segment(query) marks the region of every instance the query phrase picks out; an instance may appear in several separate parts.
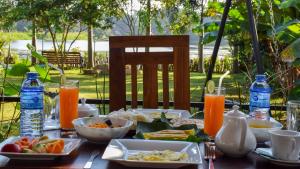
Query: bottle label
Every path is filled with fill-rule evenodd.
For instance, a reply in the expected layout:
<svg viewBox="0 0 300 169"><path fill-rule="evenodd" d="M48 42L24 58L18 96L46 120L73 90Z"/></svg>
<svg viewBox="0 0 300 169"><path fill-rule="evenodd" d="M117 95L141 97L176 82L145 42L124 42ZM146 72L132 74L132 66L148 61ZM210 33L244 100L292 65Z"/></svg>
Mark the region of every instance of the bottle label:
<svg viewBox="0 0 300 169"><path fill-rule="evenodd" d="M250 95L250 106L252 107L265 108L269 108L270 106L270 93L265 93L255 92L251 92Z"/></svg>
<svg viewBox="0 0 300 169"><path fill-rule="evenodd" d="M21 105L21 109L43 109L43 92L21 92L20 103Z"/></svg>

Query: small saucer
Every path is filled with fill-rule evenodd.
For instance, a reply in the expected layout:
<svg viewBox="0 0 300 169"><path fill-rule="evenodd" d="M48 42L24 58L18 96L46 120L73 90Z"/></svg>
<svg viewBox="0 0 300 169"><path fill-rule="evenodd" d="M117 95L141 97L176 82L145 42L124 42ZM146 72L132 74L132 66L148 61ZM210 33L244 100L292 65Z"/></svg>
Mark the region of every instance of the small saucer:
<svg viewBox="0 0 300 169"><path fill-rule="evenodd" d="M274 158L272 154L271 148L258 148L255 150L255 154L256 153L262 157L268 159L271 163L283 166L300 166L300 159L296 161L282 160Z"/></svg>
<svg viewBox="0 0 300 169"><path fill-rule="evenodd" d="M8 157L0 155L0 167L4 167L9 161L10 159Z"/></svg>

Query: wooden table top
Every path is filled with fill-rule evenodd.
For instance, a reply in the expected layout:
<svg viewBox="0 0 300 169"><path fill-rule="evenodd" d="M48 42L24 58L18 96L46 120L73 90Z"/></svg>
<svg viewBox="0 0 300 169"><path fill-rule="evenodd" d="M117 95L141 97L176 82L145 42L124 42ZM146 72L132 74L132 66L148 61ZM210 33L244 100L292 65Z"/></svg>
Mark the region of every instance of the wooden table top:
<svg viewBox="0 0 300 169"><path fill-rule="evenodd" d="M107 145L96 144L92 143L82 140L82 143L78 149L66 157L58 158L54 160L35 161L15 160L11 159L9 163L3 168L8 169L14 168L25 169L82 169L90 157L90 153L94 150L98 150L102 153L93 161L92 169L138 169L136 168L126 167L114 162L110 162L106 160L101 159L103 153ZM259 156L254 153L249 153L246 157L242 158L234 158L223 156L218 158L214 161L215 169L266 169L270 168L275 169L282 169L287 167L278 166L270 163L265 159ZM208 169L208 165L207 161L203 160L203 164L198 166L194 165L183 167L179 169ZM53 131L47 134L58 136L58 131ZM201 152L203 158L203 148L203 144L200 144Z"/></svg>

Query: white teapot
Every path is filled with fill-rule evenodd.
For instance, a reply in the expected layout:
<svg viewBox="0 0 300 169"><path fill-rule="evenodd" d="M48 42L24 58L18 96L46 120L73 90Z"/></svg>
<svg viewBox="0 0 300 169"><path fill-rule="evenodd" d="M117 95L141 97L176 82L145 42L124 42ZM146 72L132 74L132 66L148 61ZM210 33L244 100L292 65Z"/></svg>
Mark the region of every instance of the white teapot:
<svg viewBox="0 0 300 169"><path fill-rule="evenodd" d="M89 117L93 116L94 117L98 116L98 108L96 106L88 104L86 104L86 100L85 98L81 98L81 104L78 105L78 117L80 118L85 117Z"/></svg>
<svg viewBox="0 0 300 169"><path fill-rule="evenodd" d="M240 106L234 105L232 111L230 111L224 115L224 122L222 127L218 132L215 138L215 142L217 147L223 152L227 155L234 157L241 157L247 154L251 151L253 151L256 147L256 139L254 135L248 126L246 118L246 115L242 112L238 111L239 107Z"/></svg>

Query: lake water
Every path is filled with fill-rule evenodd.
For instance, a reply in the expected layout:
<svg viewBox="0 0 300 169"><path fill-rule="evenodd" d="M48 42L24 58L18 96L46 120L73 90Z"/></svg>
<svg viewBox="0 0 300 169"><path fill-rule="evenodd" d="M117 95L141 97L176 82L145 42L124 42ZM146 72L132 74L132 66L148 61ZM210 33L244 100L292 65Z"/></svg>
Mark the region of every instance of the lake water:
<svg viewBox="0 0 300 169"><path fill-rule="evenodd" d="M31 40L16 40L18 41L13 41L11 44L11 48L21 55L26 55L28 51L28 50L26 46L28 43L31 44ZM37 40L37 50L40 51L45 50L49 50L53 49L52 41L47 41ZM97 41L95 44L95 51L101 51L108 52L109 50L109 42L107 41ZM74 44L73 43L72 48L78 48L81 52L87 51L87 47L88 45L87 40L76 40ZM229 45L225 42L223 42L218 54L219 57L224 57L222 56L230 55ZM198 52L197 45L191 43L190 48L190 58L193 58L198 56ZM204 46L204 56L207 57L211 56L213 49L213 44L209 44ZM149 50L152 51L159 51L172 50L169 48L153 48ZM68 48L72 41L67 41L66 46Z"/></svg>

